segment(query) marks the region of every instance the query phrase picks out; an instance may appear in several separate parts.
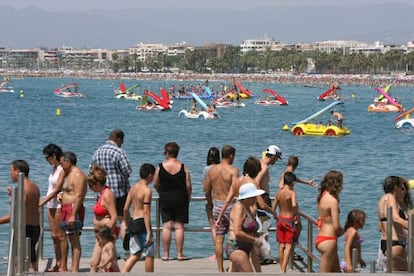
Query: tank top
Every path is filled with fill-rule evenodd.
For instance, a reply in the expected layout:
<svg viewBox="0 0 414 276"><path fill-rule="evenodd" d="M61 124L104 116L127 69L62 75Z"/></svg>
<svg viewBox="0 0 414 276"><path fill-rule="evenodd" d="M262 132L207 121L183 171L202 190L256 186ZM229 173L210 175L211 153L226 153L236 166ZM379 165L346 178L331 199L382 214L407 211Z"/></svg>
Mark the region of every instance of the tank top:
<svg viewBox="0 0 414 276"><path fill-rule="evenodd" d="M58 167L52 169L52 171L49 176L48 181L48 188L47 195L48 195L54 191L60 174L63 169L61 166L62 165L56 166ZM56 196L48 202L47 205L48 208L59 208L61 207L57 200Z"/></svg>
<svg viewBox="0 0 414 276"><path fill-rule="evenodd" d="M170 174L163 166L161 162L159 165L160 168L159 173L159 182L160 180L159 190L160 204L165 206L170 205L174 206L175 204L182 205L188 203L188 194L186 186L186 175L184 167L184 164L181 164L181 169L175 174Z"/></svg>

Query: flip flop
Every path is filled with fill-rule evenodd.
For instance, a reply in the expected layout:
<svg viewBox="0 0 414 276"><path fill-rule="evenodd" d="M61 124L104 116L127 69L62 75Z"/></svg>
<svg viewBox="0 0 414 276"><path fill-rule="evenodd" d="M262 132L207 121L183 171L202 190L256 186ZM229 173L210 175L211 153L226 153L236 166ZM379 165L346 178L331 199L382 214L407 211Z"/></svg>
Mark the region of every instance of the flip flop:
<svg viewBox="0 0 414 276"><path fill-rule="evenodd" d="M191 260L191 258L189 257L184 256L182 257L178 257L177 260L180 261L184 261Z"/></svg>
<svg viewBox="0 0 414 276"><path fill-rule="evenodd" d="M168 261L173 260L173 258L167 257L161 257L161 260L164 261Z"/></svg>

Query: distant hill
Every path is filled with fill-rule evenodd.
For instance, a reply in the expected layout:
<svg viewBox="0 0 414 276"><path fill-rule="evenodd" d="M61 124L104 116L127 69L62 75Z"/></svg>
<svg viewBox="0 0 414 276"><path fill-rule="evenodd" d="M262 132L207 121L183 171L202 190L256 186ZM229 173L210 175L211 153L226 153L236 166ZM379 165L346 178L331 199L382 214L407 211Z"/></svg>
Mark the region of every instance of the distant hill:
<svg viewBox="0 0 414 276"><path fill-rule="evenodd" d="M232 10L226 9L194 9L176 8L160 9L148 8L116 11L60 12L51 13L34 7L16 10L6 6L0 7L0 23L1 27L0 47L20 48L73 46L77 48L90 47L121 49L130 47L140 42L172 44L184 41L191 45L202 45L209 42L226 43L238 45L244 40L262 38L266 35L285 43L314 42L326 40L354 40L367 42L382 41L386 43L405 44L414 38L414 5L398 4L377 4L338 8L333 6L313 7L309 6L293 7L267 7Z"/></svg>

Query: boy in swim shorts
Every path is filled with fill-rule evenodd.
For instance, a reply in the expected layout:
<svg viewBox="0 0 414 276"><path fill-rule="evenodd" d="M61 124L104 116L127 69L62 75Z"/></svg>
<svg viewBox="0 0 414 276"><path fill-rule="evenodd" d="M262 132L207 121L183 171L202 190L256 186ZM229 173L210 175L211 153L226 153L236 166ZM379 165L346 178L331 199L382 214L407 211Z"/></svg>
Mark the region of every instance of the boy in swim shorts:
<svg viewBox="0 0 414 276"><path fill-rule="evenodd" d="M290 253L292 248L292 244L297 233L296 226L298 219L298 209L296 199L296 193L293 188L294 183L296 179L295 173L290 172L284 172L284 185L275 195L274 201L273 210L276 214L276 208L279 207L279 215L277 218L277 239L279 243L279 254L281 269L282 272L286 272Z"/></svg>

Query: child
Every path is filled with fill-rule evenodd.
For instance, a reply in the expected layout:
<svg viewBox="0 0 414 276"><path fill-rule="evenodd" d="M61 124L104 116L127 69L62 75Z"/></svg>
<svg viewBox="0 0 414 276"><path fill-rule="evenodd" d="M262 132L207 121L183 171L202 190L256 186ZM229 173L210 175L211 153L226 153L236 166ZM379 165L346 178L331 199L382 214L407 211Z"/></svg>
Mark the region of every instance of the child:
<svg viewBox="0 0 414 276"><path fill-rule="evenodd" d="M155 167L151 164L145 163L140 167L140 180L129 191L123 210L125 219L126 220L130 237L129 246L131 254L126 261L122 273L129 272L142 255L145 259L145 272L154 272L154 247L152 237L152 229L150 216L151 212L152 190L148 186L153 180L155 171ZM129 211L131 204L133 205L133 213L131 218Z"/></svg>
<svg viewBox="0 0 414 276"><path fill-rule="evenodd" d="M100 257L101 262L97 268L106 272L120 272L117 260L116 248L115 247L113 234L110 228L106 226L102 226L95 230L96 234L96 238L98 242L100 247L102 248L101 253L101 259Z"/></svg>
<svg viewBox="0 0 414 276"><path fill-rule="evenodd" d="M276 209L279 205L279 215L277 218L277 239L279 243L279 261L281 266L281 270L284 274L286 272L289 258L292 248L292 244L297 233L296 225L298 221L298 211L296 199L296 193L293 188L294 183L296 179L295 173L290 172L284 172L284 184L282 188L275 194L274 203L272 209L276 214Z"/></svg>
<svg viewBox="0 0 414 276"><path fill-rule="evenodd" d="M354 248L357 250L358 258L358 262L361 266L365 268L366 264L361 256L361 244L363 240L358 232L358 229L362 229L364 225L366 216L364 211L355 209L349 212L345 226L345 244L344 248L345 252L345 258L341 263L341 267L344 272L353 272L352 269L353 266L352 261L352 252Z"/></svg>

